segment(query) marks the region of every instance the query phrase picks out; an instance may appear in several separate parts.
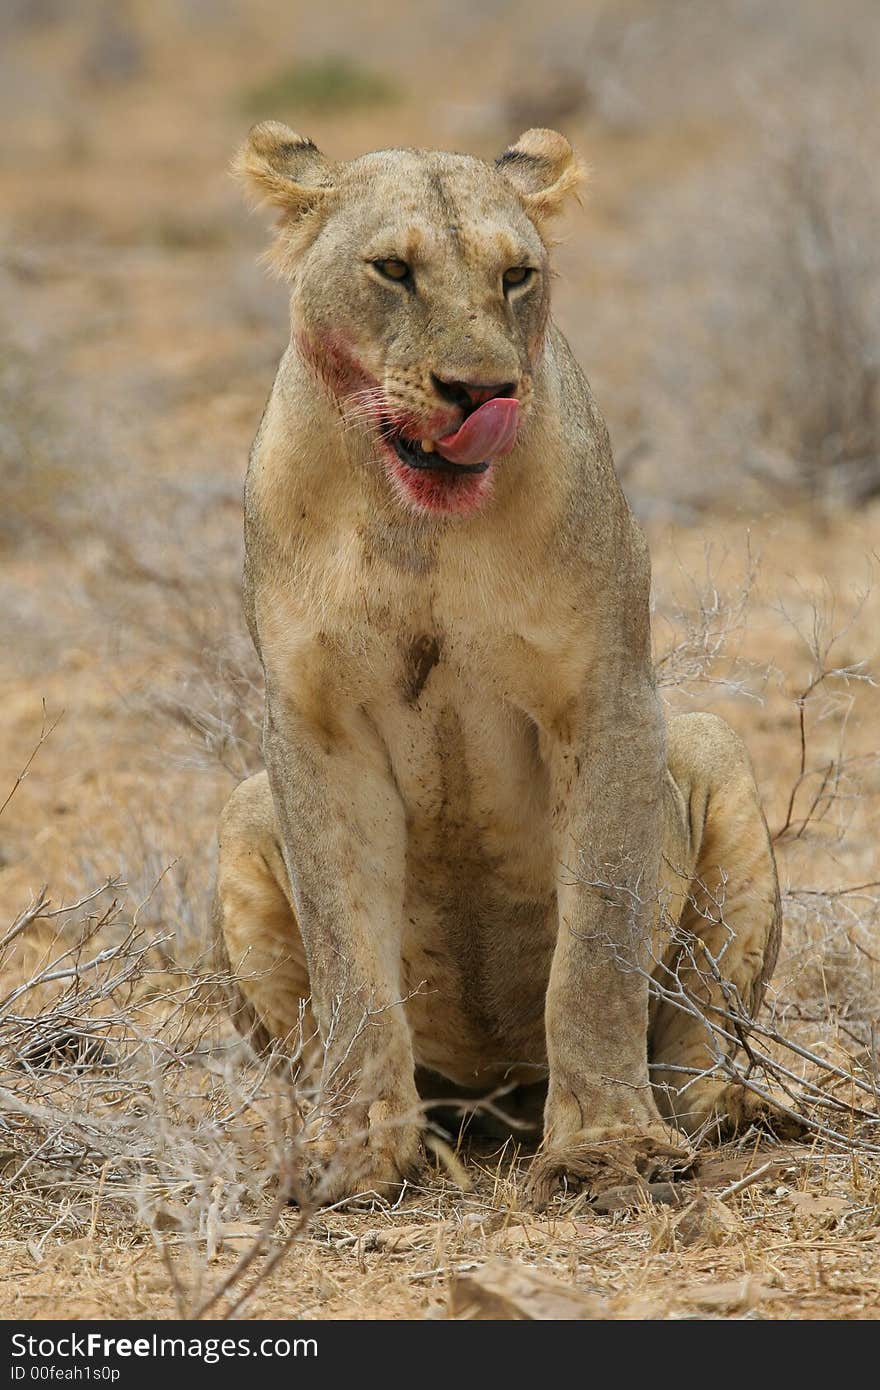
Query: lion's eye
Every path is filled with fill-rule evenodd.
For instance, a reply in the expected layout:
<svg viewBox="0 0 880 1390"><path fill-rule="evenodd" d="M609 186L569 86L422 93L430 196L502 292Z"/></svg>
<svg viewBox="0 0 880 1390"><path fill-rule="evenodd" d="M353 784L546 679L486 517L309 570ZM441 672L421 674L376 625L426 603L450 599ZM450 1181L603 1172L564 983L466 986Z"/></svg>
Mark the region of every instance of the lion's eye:
<svg viewBox="0 0 880 1390"><path fill-rule="evenodd" d="M534 273L532 268L525 266L519 266L507 269L504 273L502 278L505 291L511 288L522 286L528 282L533 277Z"/></svg>
<svg viewBox="0 0 880 1390"><path fill-rule="evenodd" d="M411 276L411 268L405 261L391 258L391 259L372 261L373 266L386 278L394 281L401 282L408 280Z"/></svg>

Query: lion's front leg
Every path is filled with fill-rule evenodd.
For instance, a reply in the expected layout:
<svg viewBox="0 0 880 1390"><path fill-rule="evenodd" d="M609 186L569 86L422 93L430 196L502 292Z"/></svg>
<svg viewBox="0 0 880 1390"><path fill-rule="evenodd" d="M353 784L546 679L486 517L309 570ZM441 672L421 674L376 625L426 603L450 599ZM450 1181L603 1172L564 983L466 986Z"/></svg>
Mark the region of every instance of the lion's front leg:
<svg viewBox="0 0 880 1390"><path fill-rule="evenodd" d="M358 709L324 707L319 718L268 697L264 749L308 966L312 1008L325 1047L318 1103L304 1137L308 1161L302 1180L322 1203L367 1191L388 1195L421 1163L420 1115L410 1034L402 1003L400 958L406 834L404 810L376 732Z"/></svg>
<svg viewBox="0 0 880 1390"><path fill-rule="evenodd" d="M619 686L616 699L602 710L602 728L585 730L582 738L553 748L550 759L562 809L560 831L559 929L546 1000L546 1031L550 1074L543 1145L533 1164L531 1183L535 1204L543 1207L556 1190L598 1189L639 1176L650 1178L685 1167L690 1156L682 1140L666 1127L656 1107L649 1077L647 1050L650 936L656 905L661 842L664 745L662 717L652 688Z"/></svg>

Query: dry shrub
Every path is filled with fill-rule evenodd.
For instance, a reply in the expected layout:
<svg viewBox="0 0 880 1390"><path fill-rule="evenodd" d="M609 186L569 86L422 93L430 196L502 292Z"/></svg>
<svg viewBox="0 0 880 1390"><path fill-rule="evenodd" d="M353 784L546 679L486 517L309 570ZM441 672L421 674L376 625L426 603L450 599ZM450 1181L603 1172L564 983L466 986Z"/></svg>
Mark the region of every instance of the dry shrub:
<svg viewBox="0 0 880 1390"><path fill-rule="evenodd" d="M207 968L183 968L168 954L169 941L140 927L137 914L122 911L119 883L108 883L69 907L53 908L44 893L21 914L0 944L4 981L16 981L0 1000L5 1218L32 1240L38 1258L53 1232L74 1239L95 1231L135 1239L149 1232L161 1249L170 1238L176 1247L200 1244L215 1251L228 1224L264 1211L289 1163L295 1107L290 1101L291 1075L252 1053L216 1021L224 980ZM192 1290L185 1302L192 1312Z"/></svg>
<svg viewBox="0 0 880 1390"><path fill-rule="evenodd" d="M651 992L699 1018L700 1013L681 975L693 970L702 984L719 987L726 1004L704 1023L714 1062L705 1074L738 1081L797 1115L834 1151L856 1147L880 1156L880 1126L876 1104L878 1076L877 1025L880 1014L880 886L874 852L870 881L841 886L838 876L851 842L859 846L869 825L877 755L852 752L849 734L856 692L872 693L877 683L866 662L847 659L854 633L874 597L871 580L844 604L824 586L816 595L801 594L805 612L796 620L781 603L776 613L800 640L803 679L739 659L736 638L745 626L760 567L748 551L745 578L732 596L722 597L709 552L703 581L687 580L691 601L667 604L657 665L661 686L675 708L686 707L697 691L755 698L781 680L793 712L794 770L778 825L770 826L783 874L784 949L763 1009L754 1020L724 973L724 946L717 958L696 962L692 941L678 940L680 955L672 971L652 961ZM813 876L830 859L837 880L823 889ZM725 927L723 894L709 905L710 921ZM791 875L809 873L806 883Z"/></svg>

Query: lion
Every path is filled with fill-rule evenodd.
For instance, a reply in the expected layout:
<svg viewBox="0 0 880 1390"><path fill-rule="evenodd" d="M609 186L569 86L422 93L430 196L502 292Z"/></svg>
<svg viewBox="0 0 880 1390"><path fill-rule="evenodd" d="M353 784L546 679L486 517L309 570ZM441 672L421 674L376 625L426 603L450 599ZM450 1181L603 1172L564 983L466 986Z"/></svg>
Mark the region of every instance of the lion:
<svg viewBox="0 0 880 1390"><path fill-rule="evenodd" d="M494 162L434 150L388 149L333 163L308 139L270 121L256 126L236 161L238 174L279 216L270 258L291 287L291 334L252 448L245 491L244 611L265 675L264 770L236 788L220 820L215 927L237 982L235 1020L255 1039L278 1046L314 1026L323 1077L333 1077L337 1100L306 1165L322 1201L335 1202L366 1190L388 1196L423 1161L424 1081L474 1096L540 1083L546 1090L541 1144L531 1162L531 1195L539 1209L562 1189L596 1192L627 1172L652 1177L687 1170L695 1136L730 1133L754 1120L764 1102L718 1071L718 1046L733 1054L743 1033L712 1028L734 1001L753 1014L778 956L780 905L774 856L747 751L721 718L693 713L665 721L654 683L647 546L616 479L607 431L581 370L550 314L550 223L582 178L569 141L552 130L530 129Z"/></svg>

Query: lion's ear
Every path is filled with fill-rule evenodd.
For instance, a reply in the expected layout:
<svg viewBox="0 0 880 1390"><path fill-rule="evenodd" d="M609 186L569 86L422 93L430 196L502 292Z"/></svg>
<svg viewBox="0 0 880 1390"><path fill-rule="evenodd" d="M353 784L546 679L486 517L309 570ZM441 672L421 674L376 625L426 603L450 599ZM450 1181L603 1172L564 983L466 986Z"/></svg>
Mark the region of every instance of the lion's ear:
<svg viewBox="0 0 880 1390"><path fill-rule="evenodd" d="M267 120L253 127L233 163L233 173L242 180L256 201L269 203L293 216L301 216L319 204L333 185L333 169L311 140L296 133L284 124Z"/></svg>
<svg viewBox="0 0 880 1390"><path fill-rule="evenodd" d="M559 212L568 194L576 191L585 177L585 171L567 139L557 132L549 129L534 128L525 132L514 145L505 150L495 161L498 171L518 194L528 214L537 221L554 216Z"/></svg>

